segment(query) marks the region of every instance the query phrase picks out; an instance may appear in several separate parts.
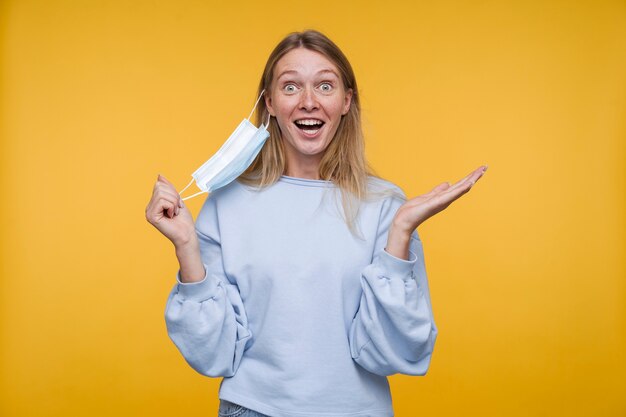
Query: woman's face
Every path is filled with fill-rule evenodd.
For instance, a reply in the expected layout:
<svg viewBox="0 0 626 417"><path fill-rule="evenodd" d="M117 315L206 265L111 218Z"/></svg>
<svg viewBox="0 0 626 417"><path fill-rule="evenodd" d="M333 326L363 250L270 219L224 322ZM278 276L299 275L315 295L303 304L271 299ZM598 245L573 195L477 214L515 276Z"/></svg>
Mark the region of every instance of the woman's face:
<svg viewBox="0 0 626 417"><path fill-rule="evenodd" d="M275 116L281 131L288 160L288 166L305 165L309 168L318 166L324 152L336 133L341 117L349 111L352 94L352 89L345 91L337 67L323 55L317 52L303 48L296 48L284 55L277 63L274 69L271 89L265 98L267 107L271 115Z"/></svg>

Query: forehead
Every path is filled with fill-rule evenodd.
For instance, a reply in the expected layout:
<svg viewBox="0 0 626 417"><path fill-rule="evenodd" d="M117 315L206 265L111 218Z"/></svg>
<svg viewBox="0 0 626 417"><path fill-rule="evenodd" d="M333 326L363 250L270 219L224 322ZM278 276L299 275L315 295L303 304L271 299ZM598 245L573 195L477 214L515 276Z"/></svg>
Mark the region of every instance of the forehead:
<svg viewBox="0 0 626 417"><path fill-rule="evenodd" d="M321 53L303 48L296 48L285 54L276 64L274 71L274 78L277 79L287 75L298 76L296 75L308 76L312 76L320 74L329 75L333 74L340 79L339 71L336 65L329 59Z"/></svg>

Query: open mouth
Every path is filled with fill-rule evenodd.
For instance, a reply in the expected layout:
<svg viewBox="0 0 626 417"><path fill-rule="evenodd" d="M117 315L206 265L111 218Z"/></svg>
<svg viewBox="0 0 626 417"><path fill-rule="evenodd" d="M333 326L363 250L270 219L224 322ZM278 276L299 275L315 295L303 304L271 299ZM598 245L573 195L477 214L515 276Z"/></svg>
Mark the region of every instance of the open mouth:
<svg viewBox="0 0 626 417"><path fill-rule="evenodd" d="M294 121L294 124L303 132L308 136L312 136L316 135L325 123L318 119L302 119Z"/></svg>

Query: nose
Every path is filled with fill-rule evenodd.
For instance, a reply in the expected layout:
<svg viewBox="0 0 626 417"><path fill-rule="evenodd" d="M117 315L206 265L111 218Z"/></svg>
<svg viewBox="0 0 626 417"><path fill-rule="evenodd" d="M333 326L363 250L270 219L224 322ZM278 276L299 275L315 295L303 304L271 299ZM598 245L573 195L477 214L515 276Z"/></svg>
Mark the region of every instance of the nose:
<svg viewBox="0 0 626 417"><path fill-rule="evenodd" d="M300 109L304 109L308 111L314 110L318 108L318 104L317 99L311 87L304 87L300 100Z"/></svg>

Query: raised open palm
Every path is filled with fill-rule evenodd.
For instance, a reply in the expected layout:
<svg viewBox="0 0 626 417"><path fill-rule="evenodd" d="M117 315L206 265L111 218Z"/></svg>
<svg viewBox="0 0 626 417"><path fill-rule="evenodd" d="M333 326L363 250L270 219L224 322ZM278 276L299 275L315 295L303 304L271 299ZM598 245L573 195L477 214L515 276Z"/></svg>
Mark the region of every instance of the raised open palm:
<svg viewBox="0 0 626 417"><path fill-rule="evenodd" d="M406 201L403 205L399 207L395 215L394 222L394 226L409 234L422 223L432 216L448 207L451 203L470 190L472 187L482 176L487 169L486 165L478 168L451 186L446 182L439 184L429 192Z"/></svg>

